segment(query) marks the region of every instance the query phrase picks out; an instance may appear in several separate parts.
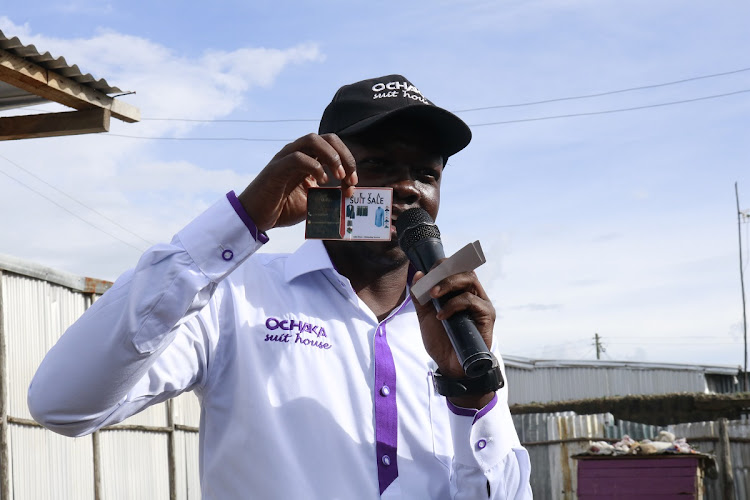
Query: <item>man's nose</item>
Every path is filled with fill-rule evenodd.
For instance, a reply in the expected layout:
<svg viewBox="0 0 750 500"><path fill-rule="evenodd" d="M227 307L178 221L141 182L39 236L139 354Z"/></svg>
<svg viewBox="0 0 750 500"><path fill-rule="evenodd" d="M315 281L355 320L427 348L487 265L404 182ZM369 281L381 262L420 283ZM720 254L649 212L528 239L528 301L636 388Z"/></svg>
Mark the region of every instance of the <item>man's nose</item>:
<svg viewBox="0 0 750 500"><path fill-rule="evenodd" d="M417 187L415 181L410 178L408 179L402 179L392 183L391 187L393 188L393 201L394 205L398 205L402 204L407 206L415 204L421 198L421 193Z"/></svg>

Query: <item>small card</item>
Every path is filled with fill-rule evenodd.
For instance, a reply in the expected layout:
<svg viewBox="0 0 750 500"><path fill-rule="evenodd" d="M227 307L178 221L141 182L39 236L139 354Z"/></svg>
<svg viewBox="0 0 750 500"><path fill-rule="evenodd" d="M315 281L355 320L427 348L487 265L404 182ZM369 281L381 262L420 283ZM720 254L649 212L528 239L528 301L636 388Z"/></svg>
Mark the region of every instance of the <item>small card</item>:
<svg viewBox="0 0 750 500"><path fill-rule="evenodd" d="M412 287L412 292L422 306L430 300L429 290L439 282L447 277L458 273L472 271L486 262L486 259L483 253L480 242L478 240L465 246L449 258L430 271Z"/></svg>
<svg viewBox="0 0 750 500"><path fill-rule="evenodd" d="M340 188L311 188L308 192L305 239L331 239L360 241L364 240L375 241L391 241L392 188L355 188L353 196L344 199Z"/></svg>

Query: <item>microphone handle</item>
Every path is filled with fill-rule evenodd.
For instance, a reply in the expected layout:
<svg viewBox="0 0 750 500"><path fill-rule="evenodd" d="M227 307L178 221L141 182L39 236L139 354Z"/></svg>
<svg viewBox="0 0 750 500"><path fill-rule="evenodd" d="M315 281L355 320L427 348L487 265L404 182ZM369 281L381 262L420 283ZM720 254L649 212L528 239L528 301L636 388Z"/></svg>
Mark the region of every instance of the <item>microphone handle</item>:
<svg viewBox="0 0 750 500"><path fill-rule="evenodd" d="M471 378L480 376L491 370L493 366L494 359L474 322L466 311L461 311L442 321L444 327L460 362L467 376ZM431 299L437 311L441 311L441 305L459 293L452 293L437 299Z"/></svg>
<svg viewBox="0 0 750 500"><path fill-rule="evenodd" d="M459 312L442 322L466 375L471 378L480 376L491 370L495 359L492 355L473 321L466 312ZM414 245L407 251L407 255L416 268L426 274L434 265L437 261L445 257L442 244L439 238L425 238ZM441 304L459 294L453 293L432 301L437 311L441 311Z"/></svg>

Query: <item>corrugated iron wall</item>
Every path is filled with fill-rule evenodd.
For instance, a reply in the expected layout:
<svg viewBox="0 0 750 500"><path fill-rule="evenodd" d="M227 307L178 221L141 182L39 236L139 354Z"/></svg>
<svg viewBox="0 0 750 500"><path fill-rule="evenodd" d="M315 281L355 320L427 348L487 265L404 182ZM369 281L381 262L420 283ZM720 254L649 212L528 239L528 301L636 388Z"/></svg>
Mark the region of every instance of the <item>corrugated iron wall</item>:
<svg viewBox="0 0 750 500"><path fill-rule="evenodd" d="M706 480L707 498L719 500L723 499L723 490L727 487L723 484L722 469L724 465L721 459L726 443L722 443L721 434L721 426L725 424L730 448L729 457L733 477L734 499L739 500L745 500L750 499L750 421L740 420L741 421L717 422L703 422L683 424L669 426L668 430L679 437L685 437L689 443L701 451L717 456L720 477L716 480Z"/></svg>
<svg viewBox="0 0 750 500"><path fill-rule="evenodd" d="M570 457L587 450L591 442L605 440L613 442L627 435L636 440L653 439L662 429L671 432L678 438L685 437L689 443L703 453L716 455L720 474L718 479L704 478L705 500L725 500L726 484L722 481L721 471L723 467L719 422L703 422L662 427L618 420L614 420L612 414L576 415L572 412L558 413L513 415L513 419L520 439L529 452L532 468L531 482L535 500L572 500L577 498L577 460ZM746 500L750 498L750 420L731 421L726 424L735 500Z"/></svg>
<svg viewBox="0 0 750 500"><path fill-rule="evenodd" d="M571 457L587 450L591 442L603 439L606 424L612 421L612 414L588 415L575 415L572 411L563 413L514 415L513 419L521 441L528 451L531 459L532 473L531 482L535 500L572 500L576 499L577 479L577 462Z"/></svg>
<svg viewBox="0 0 750 500"><path fill-rule="evenodd" d="M630 367L615 368L609 367L536 367L532 370L506 366L509 390L509 404L540 403L632 394L658 394L688 392L705 392L707 388L705 375L699 371L656 369L641 370Z"/></svg>
<svg viewBox="0 0 750 500"><path fill-rule="evenodd" d="M0 498L27 499L53 498L59 500L142 498L200 499L198 463L198 430L200 410L196 397L191 393L148 409L115 426L100 430L95 435L72 439L47 431L32 420L26 402L27 389L33 375L45 354L63 333L91 304L96 296L39 279L0 269L0 353L2 386L6 389L0 392L1 425L0 432L0 478Z"/></svg>
<svg viewBox="0 0 750 500"><path fill-rule="evenodd" d="M153 407L116 426L104 429L90 436L73 439L60 436L42 428L31 419L26 403L26 392L31 379L42 358L68 326L84 312L96 296L25 275L0 270L0 447L0 491L0 497L20 500L45 498L66 499L166 498L191 500L200 498L198 447L199 405L196 397L190 393ZM577 463L570 457L587 449L591 441L607 439L619 440L625 433L638 440L655 436L661 428L632 422L614 421L611 414L580 416L568 413L514 415L519 436L528 449L532 463L532 485L536 499L576 499ZM511 404L635 393L648 394L685 391L702 392L706 390L706 379L702 373L668 370L636 370L632 368L539 367L531 371L507 366ZM729 422L728 428L736 500L750 499L750 422ZM673 425L667 429L708 453L718 452L720 440L717 423ZM721 499L721 483L707 479L707 499Z"/></svg>

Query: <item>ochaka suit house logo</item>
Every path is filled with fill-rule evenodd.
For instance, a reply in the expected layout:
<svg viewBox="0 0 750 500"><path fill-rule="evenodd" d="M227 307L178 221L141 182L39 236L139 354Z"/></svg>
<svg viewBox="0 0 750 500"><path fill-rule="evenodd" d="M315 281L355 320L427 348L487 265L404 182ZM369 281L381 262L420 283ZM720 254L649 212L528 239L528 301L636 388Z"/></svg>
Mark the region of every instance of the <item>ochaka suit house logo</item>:
<svg viewBox="0 0 750 500"><path fill-rule="evenodd" d="M372 89L373 93L373 99L398 97L407 98L420 102L424 104L433 105L430 101L424 97L418 89L407 81L400 82L396 81L384 83L380 82L373 85Z"/></svg>
<svg viewBox="0 0 750 500"><path fill-rule="evenodd" d="M273 317L269 317L264 324L269 332L265 334L264 342L284 343L290 345L308 347L315 347L321 349L329 349L333 346L328 341L328 337L325 329L322 325L318 325L308 322L300 321L293 319L281 319Z"/></svg>

